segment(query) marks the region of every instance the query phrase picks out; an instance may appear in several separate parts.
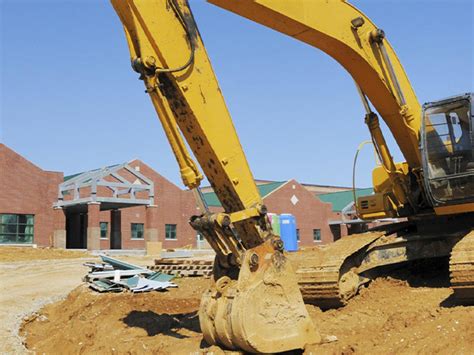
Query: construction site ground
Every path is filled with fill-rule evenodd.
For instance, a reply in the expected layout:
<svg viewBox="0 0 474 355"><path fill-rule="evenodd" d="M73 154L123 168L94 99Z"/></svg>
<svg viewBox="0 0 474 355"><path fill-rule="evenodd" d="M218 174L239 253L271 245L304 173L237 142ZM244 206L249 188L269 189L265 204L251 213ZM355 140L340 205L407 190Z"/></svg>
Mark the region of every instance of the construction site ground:
<svg viewBox="0 0 474 355"><path fill-rule="evenodd" d="M143 353L184 354L204 352L223 353L218 347L210 347L202 341L197 314L201 294L211 281L200 277L176 279L179 287L167 291L138 294L124 293L96 293L81 282L81 278L88 270L81 265L87 260L98 260L92 256L60 259L36 260L31 255L29 260L0 261L1 276L0 329L2 351L16 353L31 351L48 354L71 353L123 353L138 354ZM323 312L316 307L307 305L310 315L327 342L321 345L311 345L306 349L306 353L348 354L353 353L432 353L471 354L474 346L474 306L457 306L451 296L446 260L435 264L415 265L406 270L396 271L373 282L343 308ZM123 259L140 265L151 265L151 258L132 257Z"/></svg>

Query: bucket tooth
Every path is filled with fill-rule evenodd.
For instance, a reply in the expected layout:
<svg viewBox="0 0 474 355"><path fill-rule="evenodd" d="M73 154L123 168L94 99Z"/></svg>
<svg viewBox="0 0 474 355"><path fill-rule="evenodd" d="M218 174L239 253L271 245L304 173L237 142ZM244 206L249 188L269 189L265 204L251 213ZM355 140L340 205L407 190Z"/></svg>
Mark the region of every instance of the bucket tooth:
<svg viewBox="0 0 474 355"><path fill-rule="evenodd" d="M274 250L269 241L257 247L249 250L245 254L239 276L237 280L232 280L226 276L221 277L204 295L202 299L199 314L201 328L205 341L210 345L219 345L228 349L239 349L254 353L272 353L305 348L306 345L320 343L320 336L311 320L303 302L295 275L289 263L280 251Z"/></svg>

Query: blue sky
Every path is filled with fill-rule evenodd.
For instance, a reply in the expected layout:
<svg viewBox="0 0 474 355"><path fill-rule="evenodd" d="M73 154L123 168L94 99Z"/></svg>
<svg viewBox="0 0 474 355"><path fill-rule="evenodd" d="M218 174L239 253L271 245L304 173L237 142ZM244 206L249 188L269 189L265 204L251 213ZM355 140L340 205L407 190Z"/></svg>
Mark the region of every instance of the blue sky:
<svg viewBox="0 0 474 355"><path fill-rule="evenodd" d="M170 180L182 186L176 162L141 82L130 68L128 51L120 22L108 1L97 0L53 1L1 0L1 39L0 138L2 142L44 169L63 171L67 174L139 158L146 162ZM295 178L300 182L339 185L351 185L353 156L359 143L369 137L363 121L364 112L351 78L337 62L318 50L199 0L189 0L255 178L279 180ZM404 66L421 103L473 90L474 33L473 28L473 0L436 0L361 0L352 2L384 30ZM368 146L363 152L358 168L358 186L370 186L373 155ZM388 139L395 157L401 159L392 139Z"/></svg>

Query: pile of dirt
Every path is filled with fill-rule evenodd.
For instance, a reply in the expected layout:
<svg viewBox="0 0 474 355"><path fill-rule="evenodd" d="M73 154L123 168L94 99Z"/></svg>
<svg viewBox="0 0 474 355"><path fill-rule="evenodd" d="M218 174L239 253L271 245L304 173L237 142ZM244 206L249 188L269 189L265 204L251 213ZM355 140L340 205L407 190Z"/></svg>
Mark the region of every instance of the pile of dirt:
<svg viewBox="0 0 474 355"><path fill-rule="evenodd" d="M388 278L380 278L373 282L343 308L322 312L316 307L308 306L311 315L323 335L335 335L339 341L332 343L324 344L318 347L311 346L308 350L317 350L326 353L449 353L467 354L471 352L474 341L474 329L472 325L474 318L474 307L455 306L450 300L452 291L448 288L412 287L405 281Z"/></svg>
<svg viewBox="0 0 474 355"><path fill-rule="evenodd" d="M82 286L74 290L64 301L49 305L26 321L20 332L26 338L26 347L39 353L101 353L105 352L134 353L153 352L163 354L207 352L219 353L220 349L214 346L210 348L202 341L197 313L201 295L209 284L210 279L194 278L177 279L179 287L168 291L142 294L98 294ZM465 354L471 353L474 342L474 306L457 306L452 299L448 274L431 267L429 272L416 273L409 269L375 280L343 308L323 312L315 306L307 305L309 313L324 339L333 341L318 345L310 345L305 353L341 354L364 353L447 353Z"/></svg>
<svg viewBox="0 0 474 355"><path fill-rule="evenodd" d="M69 259L76 258L85 258L90 257L90 254L82 251L78 251L61 249L38 247L39 248L25 247L16 247L0 246L0 262L28 261L35 260Z"/></svg>
<svg viewBox="0 0 474 355"><path fill-rule="evenodd" d="M200 278L183 278L175 281L180 287L164 292L155 292L139 294L125 293L112 294L114 293L100 294L90 290L84 285L73 290L65 300L47 306L27 319L22 326L20 333L26 340L25 347L38 353L97 353L113 352L124 353L138 353L151 352L163 354L180 352L187 353L194 352L199 349L202 337L197 313L201 295L208 286L211 280Z"/></svg>

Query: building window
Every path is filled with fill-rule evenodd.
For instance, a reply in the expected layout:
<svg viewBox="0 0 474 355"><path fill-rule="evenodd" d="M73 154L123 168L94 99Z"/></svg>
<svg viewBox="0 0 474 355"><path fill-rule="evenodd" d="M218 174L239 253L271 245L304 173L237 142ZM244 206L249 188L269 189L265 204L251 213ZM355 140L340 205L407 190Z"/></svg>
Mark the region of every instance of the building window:
<svg viewBox="0 0 474 355"><path fill-rule="evenodd" d="M142 223L132 223L131 226L131 238L134 239L144 239L144 224Z"/></svg>
<svg viewBox="0 0 474 355"><path fill-rule="evenodd" d="M313 238L314 242L321 242L321 230L319 229L313 229Z"/></svg>
<svg viewBox="0 0 474 355"><path fill-rule="evenodd" d="M0 214L0 243L10 243L29 244L33 243L34 233L34 215L16 214Z"/></svg>
<svg viewBox="0 0 474 355"><path fill-rule="evenodd" d="M300 242L300 230L298 229L296 229L296 237L298 242Z"/></svg>
<svg viewBox="0 0 474 355"><path fill-rule="evenodd" d="M197 241L202 242L205 240L203 234L202 236L199 232L196 234L197 240Z"/></svg>
<svg viewBox="0 0 474 355"><path fill-rule="evenodd" d="M100 238L103 239L107 239L108 226L108 222L100 222Z"/></svg>
<svg viewBox="0 0 474 355"><path fill-rule="evenodd" d="M176 229L177 225L175 224L166 224L165 227L165 239L168 240L176 240L177 238Z"/></svg>

